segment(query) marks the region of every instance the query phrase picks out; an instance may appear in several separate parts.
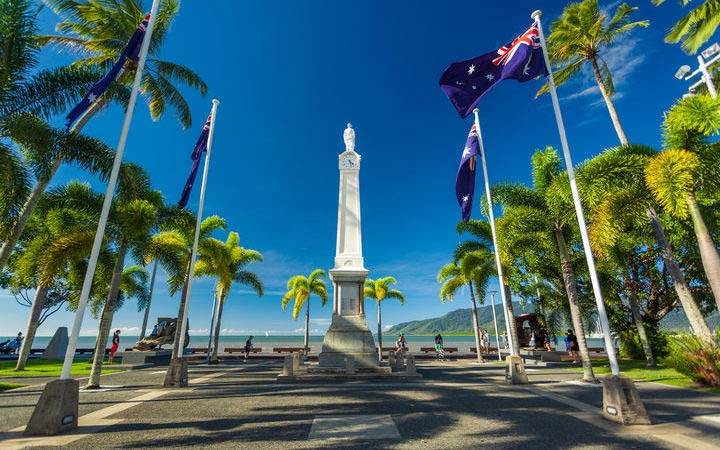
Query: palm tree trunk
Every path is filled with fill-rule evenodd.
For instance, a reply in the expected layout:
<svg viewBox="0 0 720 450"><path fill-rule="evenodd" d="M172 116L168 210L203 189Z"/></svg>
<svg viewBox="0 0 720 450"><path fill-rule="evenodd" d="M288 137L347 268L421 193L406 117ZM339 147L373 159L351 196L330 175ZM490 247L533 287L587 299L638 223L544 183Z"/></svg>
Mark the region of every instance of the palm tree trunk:
<svg viewBox="0 0 720 450"><path fill-rule="evenodd" d="M482 356L482 349L480 344L479 327L475 295L474 294L472 281L469 281L468 284L470 292L472 313L473 329L475 338L477 354L477 362L481 363L485 362Z"/></svg>
<svg viewBox="0 0 720 450"><path fill-rule="evenodd" d="M622 127L612 100L603 83L598 64L595 58L591 58L590 61L593 68L594 75L601 93L604 99L614 127L622 146L628 144L628 140Z"/></svg>
<svg viewBox="0 0 720 450"><path fill-rule="evenodd" d="M105 352L112 322L119 295L125 258L128 246L127 242L122 242L119 247L116 264L115 264L109 291L101 316L93 359L92 367L89 379L85 389L96 389L100 388L100 377L102 370L102 364L105 356Z"/></svg>
<svg viewBox="0 0 720 450"><path fill-rule="evenodd" d="M306 313L305 324L304 347L304 355L307 356L309 352L309 329L310 307L310 297L308 297L306 301Z"/></svg>
<svg viewBox="0 0 720 450"><path fill-rule="evenodd" d="M644 325L640 305L637 294L637 268L631 261L631 268L628 269L628 277L626 278L625 287L632 314L638 333L639 338L646 358L646 367L656 367L656 362L653 353Z"/></svg>
<svg viewBox="0 0 720 450"><path fill-rule="evenodd" d="M221 320L222 314L224 307L224 301L226 296L225 292L221 289L218 307L217 322L216 320L213 341L213 349L210 364L218 364L219 362L218 358L219 340L219 336L221 328Z"/></svg>
<svg viewBox="0 0 720 450"><path fill-rule="evenodd" d="M679 266L675 257L674 252L668 241L661 223L654 208L648 208L646 212L651 224L652 229L661 252L665 265L673 280L674 287L687 318L695 334L706 342L712 345L716 345L715 341L711 332L691 293L683 273Z"/></svg>
<svg viewBox="0 0 720 450"><path fill-rule="evenodd" d="M584 372L583 381L588 382L596 382L586 342L580 309L578 303L574 269L571 264L564 237L560 227L555 227L555 233L561 260L562 273L570 308L573 325L578 342L579 350Z"/></svg>
<svg viewBox="0 0 720 450"><path fill-rule="evenodd" d="M24 370L32 346L36 331L39 325L39 319L46 302L49 289L48 287L37 286L32 305L31 312L24 338L21 346L15 371L20 371Z"/></svg>
<svg viewBox="0 0 720 450"><path fill-rule="evenodd" d="M512 301L512 297L510 289L508 285L503 286L505 290L507 303L507 314L509 322L509 325L511 336L515 345L516 354L519 355L520 348L518 334L517 329L517 325L514 314L514 309Z"/></svg>
<svg viewBox="0 0 720 450"><path fill-rule="evenodd" d="M705 223L696 200L694 194L690 194L685 197L690 211L701 256L702 264L718 308L720 311L720 256Z"/></svg>
<svg viewBox="0 0 720 450"><path fill-rule="evenodd" d="M181 294L181 298L176 323L176 327L171 358L178 358L183 354L182 349L185 347L180 343L184 341L184 336L181 338L182 330L182 326L181 325L185 319L184 314L186 302L188 301L187 296L187 289L190 276L190 261L188 261L188 266L186 271L186 275Z"/></svg>
<svg viewBox="0 0 720 450"><path fill-rule="evenodd" d="M377 302L378 308L378 316L377 320L378 324L378 334L377 332L378 340L378 355L379 361L382 361L382 336L381 313L381 302L379 301Z"/></svg>
<svg viewBox="0 0 720 450"><path fill-rule="evenodd" d="M147 304L145 308L143 322L141 330L141 334L139 340L144 339L146 332L147 325L149 314L153 293L155 280L158 265L158 261L156 258L151 278Z"/></svg>
<svg viewBox="0 0 720 450"><path fill-rule="evenodd" d="M47 178L45 179L39 179L33 188L20 213L16 222L13 227L7 240L0 249L0 271L2 271L19 240L30 217L42 195L51 181L53 177L63 162L60 158L52 161L51 168ZM85 125L95 113L106 106L111 100L104 99L92 105L84 115L77 121L70 131L72 133L79 133Z"/></svg>

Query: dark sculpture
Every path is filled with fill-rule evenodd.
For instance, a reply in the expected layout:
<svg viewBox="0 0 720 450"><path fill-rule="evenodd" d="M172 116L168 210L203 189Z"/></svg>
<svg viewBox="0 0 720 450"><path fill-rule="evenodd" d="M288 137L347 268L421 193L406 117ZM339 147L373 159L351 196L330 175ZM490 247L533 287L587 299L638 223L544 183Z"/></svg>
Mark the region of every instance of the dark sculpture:
<svg viewBox="0 0 720 450"><path fill-rule="evenodd" d="M132 351L140 351L161 350L163 345L169 344L173 344L177 327L177 318L158 318L158 321L149 336L137 342ZM189 333L186 331L183 348L187 347L189 344ZM189 329L189 321L186 328Z"/></svg>

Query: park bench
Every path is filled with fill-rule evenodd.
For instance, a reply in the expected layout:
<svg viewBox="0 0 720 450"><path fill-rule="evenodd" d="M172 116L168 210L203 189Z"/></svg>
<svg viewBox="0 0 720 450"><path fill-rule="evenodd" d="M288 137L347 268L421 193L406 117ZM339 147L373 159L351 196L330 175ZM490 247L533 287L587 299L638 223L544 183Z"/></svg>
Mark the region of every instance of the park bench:
<svg viewBox="0 0 720 450"><path fill-rule="evenodd" d="M304 350L304 347L277 347L273 348L273 353L292 353L299 352ZM311 348L308 348L308 351L311 351Z"/></svg>
<svg viewBox="0 0 720 450"><path fill-rule="evenodd" d="M396 351L396 347L382 347L382 352ZM376 346L376 350L377 352L377 348Z"/></svg>
<svg viewBox="0 0 720 450"><path fill-rule="evenodd" d="M444 347L443 350L446 353L451 353L458 352L458 348L456 347ZM421 347L421 351L425 353L436 352L436 349L433 347Z"/></svg>
<svg viewBox="0 0 720 450"><path fill-rule="evenodd" d="M226 347L225 349L224 347L224 352L229 353L244 353L244 347L242 348L230 348ZM262 348L257 347L253 347L252 349L251 347L250 353L257 353L262 351Z"/></svg>
<svg viewBox="0 0 720 450"><path fill-rule="evenodd" d="M471 353L477 353L477 347L473 346L468 348ZM498 348L490 346L492 347L489 347L489 351L492 352L497 352L497 349Z"/></svg>

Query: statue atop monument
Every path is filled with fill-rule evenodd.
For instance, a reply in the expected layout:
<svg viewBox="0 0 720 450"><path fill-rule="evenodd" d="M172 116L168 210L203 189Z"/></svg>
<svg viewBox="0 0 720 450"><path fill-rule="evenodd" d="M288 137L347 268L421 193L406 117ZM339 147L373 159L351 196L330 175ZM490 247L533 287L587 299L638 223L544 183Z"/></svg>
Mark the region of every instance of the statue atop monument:
<svg viewBox="0 0 720 450"><path fill-rule="evenodd" d="M348 123L346 129L344 130L343 137L346 147L346 151L350 151L355 152L355 133L352 127L351 123Z"/></svg>

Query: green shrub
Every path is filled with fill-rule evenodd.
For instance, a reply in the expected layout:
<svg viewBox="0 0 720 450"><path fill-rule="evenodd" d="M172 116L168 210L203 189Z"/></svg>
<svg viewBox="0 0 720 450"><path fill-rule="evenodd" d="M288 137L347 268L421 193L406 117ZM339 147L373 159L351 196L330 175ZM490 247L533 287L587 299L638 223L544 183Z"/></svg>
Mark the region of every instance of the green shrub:
<svg viewBox="0 0 720 450"><path fill-rule="evenodd" d="M641 360L646 358L636 329L633 325L633 327L617 334L620 340L620 353L622 357ZM650 323L645 323L645 328L654 357L658 360L668 355L669 351L669 334Z"/></svg>
<svg viewBox="0 0 720 450"><path fill-rule="evenodd" d="M716 387L720 387L720 348L716 345L712 345L691 334L682 334L670 339L669 344L670 355L664 360L665 364L674 368L694 381L707 386Z"/></svg>

